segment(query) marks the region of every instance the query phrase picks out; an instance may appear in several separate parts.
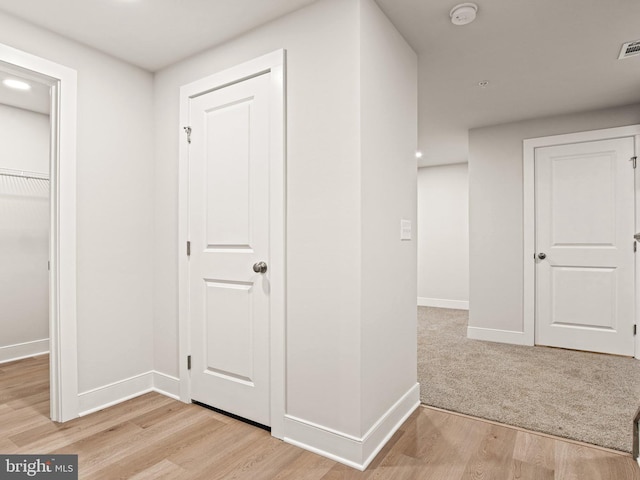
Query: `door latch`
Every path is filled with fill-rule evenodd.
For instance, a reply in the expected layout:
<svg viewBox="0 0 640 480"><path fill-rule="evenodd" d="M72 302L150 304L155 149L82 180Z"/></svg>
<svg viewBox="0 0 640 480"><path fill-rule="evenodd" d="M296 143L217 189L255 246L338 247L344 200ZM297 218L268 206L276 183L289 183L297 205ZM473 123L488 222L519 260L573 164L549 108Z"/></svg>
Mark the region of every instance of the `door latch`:
<svg viewBox="0 0 640 480"><path fill-rule="evenodd" d="M187 136L187 140L190 145L191 143L191 138L192 128L189 126L183 127L183 128Z"/></svg>

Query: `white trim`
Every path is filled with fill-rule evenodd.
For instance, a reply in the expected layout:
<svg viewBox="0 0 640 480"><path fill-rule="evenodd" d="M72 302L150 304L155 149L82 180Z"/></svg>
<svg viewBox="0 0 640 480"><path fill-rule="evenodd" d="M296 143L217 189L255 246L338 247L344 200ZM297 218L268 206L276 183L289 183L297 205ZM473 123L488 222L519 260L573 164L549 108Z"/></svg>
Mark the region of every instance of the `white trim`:
<svg viewBox="0 0 640 480"><path fill-rule="evenodd" d="M469 301L459 300L440 299L423 297L417 297L417 305L420 306L453 309L465 310L469 310Z"/></svg>
<svg viewBox="0 0 640 480"><path fill-rule="evenodd" d="M491 341L494 342L530 346L528 335L524 332L511 331L496 329L469 326L467 329L467 338L475 340Z"/></svg>
<svg viewBox="0 0 640 480"><path fill-rule="evenodd" d="M419 398L420 386L416 383L392 406L388 409L361 438L310 422L287 414L284 421L285 432L284 441L291 444L359 470L364 471L387 442L413 412L417 409L420 404Z"/></svg>
<svg viewBox="0 0 640 480"><path fill-rule="evenodd" d="M0 347L0 364L14 361L39 355L45 354L49 352L49 339L38 340Z"/></svg>
<svg viewBox="0 0 640 480"><path fill-rule="evenodd" d="M635 215L635 232L640 232L640 168L636 168L634 177L635 189L635 206L636 210ZM637 290L640 283L640 255L636 254L635 257L635 273L634 271L636 288L635 309L635 324L640 326L640 295L638 295ZM635 358L640 360L640 335L636 335L635 340ZM640 134L634 136L634 151L637 156L640 151Z"/></svg>
<svg viewBox="0 0 640 480"><path fill-rule="evenodd" d="M176 400L180 400L180 379L157 371L152 371L153 379L153 391Z"/></svg>
<svg viewBox="0 0 640 480"><path fill-rule="evenodd" d="M153 391L173 399L179 401L179 379L157 371L150 371L135 376L84 392L79 395L80 416L84 416L107 408Z"/></svg>
<svg viewBox="0 0 640 480"><path fill-rule="evenodd" d="M144 394L153 391L153 372L151 371L81 393L78 395L79 403L80 416L84 416L120 403Z"/></svg>
<svg viewBox="0 0 640 480"><path fill-rule="evenodd" d="M380 418L367 432L364 436L363 455L364 460L363 465L363 470L366 469L380 451L408 418L420 405L420 384L416 383L386 412Z"/></svg>
<svg viewBox="0 0 640 480"><path fill-rule="evenodd" d="M285 254L286 210L286 150L285 146L286 130L285 106L286 74L286 50L279 50L183 86L180 90L179 191L179 230L178 234L179 256L179 299L178 314L180 399L184 402L191 402L190 376L187 367L187 357L190 353L189 330L189 269L185 248L188 237L188 188L189 184L188 147L182 127L189 124L189 100L202 94L268 72L271 79L270 95L271 115L270 148L270 277L271 287L270 310L271 329L270 342L270 413L271 433L273 437L284 438L285 391L285 334L286 258Z"/></svg>
<svg viewBox="0 0 640 480"><path fill-rule="evenodd" d="M640 125L627 126L567 134L550 136L523 140L523 268L524 273L523 284L523 320L525 345L535 345L535 263L533 257L535 250L535 149L545 147L610 139L632 137L636 138L636 155L638 151L638 137L640 133ZM636 356L640 353L638 349L639 341L636 338ZM638 212L638 203L640 199L636 196L636 215ZM636 255L636 268L637 270L638 259Z"/></svg>
<svg viewBox="0 0 640 480"><path fill-rule="evenodd" d="M2 44L0 44L0 62L28 71L30 75L51 86L51 122L50 175L51 182L50 207L51 214L50 241L50 304L49 311L50 333L50 414L52 420L62 422L78 417L78 384L76 310L76 168L77 74L75 70Z"/></svg>

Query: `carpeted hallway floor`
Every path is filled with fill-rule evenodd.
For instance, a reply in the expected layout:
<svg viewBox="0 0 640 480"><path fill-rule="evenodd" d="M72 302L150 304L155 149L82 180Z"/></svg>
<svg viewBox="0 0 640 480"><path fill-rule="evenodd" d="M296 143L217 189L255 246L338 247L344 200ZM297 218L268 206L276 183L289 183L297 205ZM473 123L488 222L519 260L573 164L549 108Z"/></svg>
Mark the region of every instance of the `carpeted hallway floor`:
<svg viewBox="0 0 640 480"><path fill-rule="evenodd" d="M421 385L421 401L425 404L525 428L628 452L632 452L632 428L633 418L640 403L640 361L628 358L541 347L526 347L466 339L468 311L418 307L418 379Z"/></svg>

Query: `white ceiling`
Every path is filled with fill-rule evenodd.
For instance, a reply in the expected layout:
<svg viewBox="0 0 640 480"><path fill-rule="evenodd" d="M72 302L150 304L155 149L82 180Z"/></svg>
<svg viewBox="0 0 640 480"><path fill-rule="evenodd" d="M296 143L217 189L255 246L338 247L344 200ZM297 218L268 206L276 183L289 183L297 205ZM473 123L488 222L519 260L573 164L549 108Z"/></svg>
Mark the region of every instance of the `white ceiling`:
<svg viewBox="0 0 640 480"><path fill-rule="evenodd" d="M476 0L479 6L477 21L460 28L449 23L449 12L458 0L376 0L419 55L420 87L420 122L419 147L424 153L421 166L467 161L468 154L468 129L536 117L594 109L640 102L640 56L618 61L617 57L622 43L640 38L640 0ZM0 0L0 9L149 70L154 71L233 37L312 2L306 0ZM490 85L482 90L476 84L489 79Z"/></svg>
<svg viewBox="0 0 640 480"><path fill-rule="evenodd" d="M449 19L449 12L457 0L376 0L419 55L420 88L419 93L420 128L419 145L425 156L420 162L422 166L466 161L468 156L467 129L537 117L609 107L640 102L640 56L616 60L623 42L640 39L640 0L476 0L479 9L476 21L468 26L454 26ZM490 85L484 89L478 87L477 82L489 79Z"/></svg>
<svg viewBox="0 0 640 480"><path fill-rule="evenodd" d="M13 15L122 59L151 71L155 71L207 48L230 39L237 35L313 2L315 0L0 0L0 9Z"/></svg>
<svg viewBox="0 0 640 480"><path fill-rule="evenodd" d="M0 104L11 106L36 112L48 115L50 111L50 86L39 82L32 77L21 73L17 70L11 69L6 67L0 63ZM7 87L2 82L6 79L14 79L24 81L31 85L31 89L27 91L17 90Z"/></svg>

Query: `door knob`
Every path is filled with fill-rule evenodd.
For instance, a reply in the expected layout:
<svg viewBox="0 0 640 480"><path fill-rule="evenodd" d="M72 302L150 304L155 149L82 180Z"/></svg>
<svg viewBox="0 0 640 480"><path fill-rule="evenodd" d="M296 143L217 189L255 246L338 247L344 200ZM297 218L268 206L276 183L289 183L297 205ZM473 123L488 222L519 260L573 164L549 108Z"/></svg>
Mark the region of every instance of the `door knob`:
<svg viewBox="0 0 640 480"><path fill-rule="evenodd" d="M540 260L544 260L546 258L546 254L544 253L540 253L539 252L538 257Z"/></svg>
<svg viewBox="0 0 640 480"><path fill-rule="evenodd" d="M267 265L266 263L261 261L262 262L258 262L253 265L253 271L257 273L266 273L267 269Z"/></svg>

